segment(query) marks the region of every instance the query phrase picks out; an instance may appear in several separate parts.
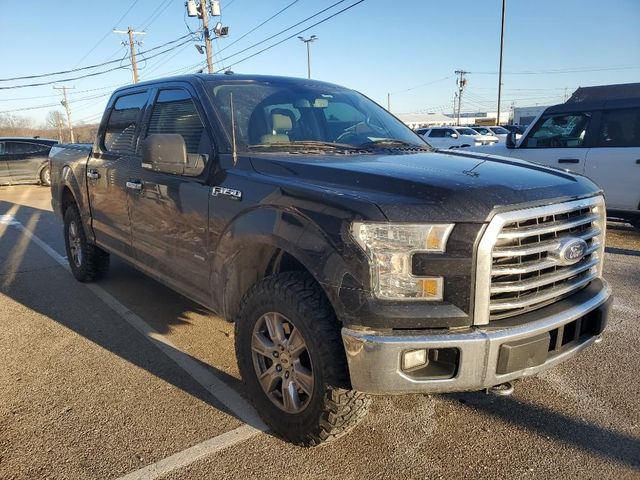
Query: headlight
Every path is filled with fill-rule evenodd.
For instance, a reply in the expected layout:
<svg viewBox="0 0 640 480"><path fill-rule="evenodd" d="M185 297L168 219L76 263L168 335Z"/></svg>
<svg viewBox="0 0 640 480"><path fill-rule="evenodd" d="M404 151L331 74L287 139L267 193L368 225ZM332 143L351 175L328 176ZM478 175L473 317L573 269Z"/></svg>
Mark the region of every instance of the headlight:
<svg viewBox="0 0 640 480"><path fill-rule="evenodd" d="M412 257L415 252L428 252L441 253L445 251L448 238L454 225L450 224L412 224L368 223L354 222L352 226L352 233L358 244L363 248L370 260L372 289L377 298L388 300L428 300L437 301L443 299L443 277L417 277L412 274Z"/></svg>

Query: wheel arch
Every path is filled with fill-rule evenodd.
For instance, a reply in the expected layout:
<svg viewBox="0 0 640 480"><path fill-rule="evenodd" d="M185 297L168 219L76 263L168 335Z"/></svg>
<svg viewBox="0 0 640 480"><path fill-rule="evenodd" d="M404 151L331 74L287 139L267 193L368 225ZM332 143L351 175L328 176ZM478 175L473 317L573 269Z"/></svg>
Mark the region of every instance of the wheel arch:
<svg viewBox="0 0 640 480"><path fill-rule="evenodd" d="M252 285L268 276L284 272L299 271L308 273L321 287L339 318L339 309L336 304L338 299L333 279L340 278L340 273L348 268L334 237L330 237L314 222L297 211L275 208L258 208L235 220L224 232L216 250L216 260L213 270L212 285L223 285L214 301L223 317L233 321L237 316L242 298Z"/></svg>

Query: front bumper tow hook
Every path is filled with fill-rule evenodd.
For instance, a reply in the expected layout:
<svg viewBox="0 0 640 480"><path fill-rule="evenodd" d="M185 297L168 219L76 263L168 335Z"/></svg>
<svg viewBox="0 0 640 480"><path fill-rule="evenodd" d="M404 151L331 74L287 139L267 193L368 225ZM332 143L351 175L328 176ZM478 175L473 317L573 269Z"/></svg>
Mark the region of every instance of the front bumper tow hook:
<svg viewBox="0 0 640 480"><path fill-rule="evenodd" d="M485 393L497 396L508 396L514 393L514 384L510 382L504 382L506 383L499 384L487 389Z"/></svg>

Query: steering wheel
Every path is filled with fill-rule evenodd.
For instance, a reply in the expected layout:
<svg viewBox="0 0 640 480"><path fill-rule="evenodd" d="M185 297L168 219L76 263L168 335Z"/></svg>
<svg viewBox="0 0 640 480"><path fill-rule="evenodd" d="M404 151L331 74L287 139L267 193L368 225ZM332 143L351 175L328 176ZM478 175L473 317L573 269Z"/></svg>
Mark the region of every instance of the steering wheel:
<svg viewBox="0 0 640 480"><path fill-rule="evenodd" d="M384 136L387 136L384 126L370 115L362 121L348 128L339 136L334 140L338 143L343 143L356 144L368 142L370 133L374 134L378 133Z"/></svg>

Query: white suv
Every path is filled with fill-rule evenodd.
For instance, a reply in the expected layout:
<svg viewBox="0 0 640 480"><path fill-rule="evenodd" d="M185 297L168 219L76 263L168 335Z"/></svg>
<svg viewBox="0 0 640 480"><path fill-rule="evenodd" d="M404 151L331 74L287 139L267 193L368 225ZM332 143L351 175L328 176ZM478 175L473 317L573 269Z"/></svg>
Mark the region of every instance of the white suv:
<svg viewBox="0 0 640 480"><path fill-rule="evenodd" d="M572 171L589 177L603 189L607 200L607 212L609 217L626 219L640 229L640 98L560 104L547 108L533 123L519 141L509 136L506 144L495 145L491 148L471 147L474 151L517 158Z"/></svg>
<svg viewBox="0 0 640 480"><path fill-rule="evenodd" d="M427 129L421 129L417 131L432 146L436 148L455 148L486 145L492 145L498 142L498 138L494 136L482 135L469 127L434 127Z"/></svg>

